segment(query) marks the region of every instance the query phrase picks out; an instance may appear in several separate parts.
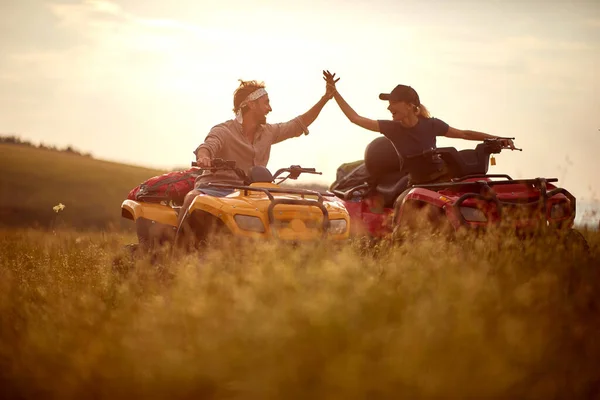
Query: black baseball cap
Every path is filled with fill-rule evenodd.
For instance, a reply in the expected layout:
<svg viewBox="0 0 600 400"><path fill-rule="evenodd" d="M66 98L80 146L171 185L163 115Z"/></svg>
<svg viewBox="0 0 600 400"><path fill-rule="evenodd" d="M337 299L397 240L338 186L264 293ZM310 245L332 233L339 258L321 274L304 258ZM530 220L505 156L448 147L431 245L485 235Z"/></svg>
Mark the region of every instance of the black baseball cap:
<svg viewBox="0 0 600 400"><path fill-rule="evenodd" d="M397 101L402 101L413 104L416 106L420 106L420 100L418 95L416 91L412 87L404 85L398 85L389 93L381 93L378 98L382 100Z"/></svg>

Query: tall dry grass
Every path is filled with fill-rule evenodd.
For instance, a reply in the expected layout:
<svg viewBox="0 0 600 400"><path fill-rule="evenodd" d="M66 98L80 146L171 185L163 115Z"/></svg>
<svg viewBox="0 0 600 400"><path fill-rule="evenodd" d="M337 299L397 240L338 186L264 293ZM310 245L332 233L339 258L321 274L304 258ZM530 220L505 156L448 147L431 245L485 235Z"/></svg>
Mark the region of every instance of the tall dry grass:
<svg viewBox="0 0 600 400"><path fill-rule="evenodd" d="M268 243L208 250L200 255L162 256L153 264L147 256L130 262L121 248L131 237L114 235L59 232L55 235L32 230L0 232L0 392L4 398L304 398L587 398L599 396L600 322L597 297L600 233L588 233L592 253L563 250L554 242L527 245L490 238L449 243L433 238L365 251L359 245L335 246L325 243L295 248Z"/></svg>

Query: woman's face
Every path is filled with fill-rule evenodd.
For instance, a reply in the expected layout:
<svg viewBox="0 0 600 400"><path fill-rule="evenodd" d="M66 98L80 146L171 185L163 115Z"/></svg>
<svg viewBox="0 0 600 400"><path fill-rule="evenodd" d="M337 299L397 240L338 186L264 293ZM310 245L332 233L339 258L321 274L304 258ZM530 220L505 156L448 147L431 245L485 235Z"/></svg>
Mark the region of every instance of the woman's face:
<svg viewBox="0 0 600 400"><path fill-rule="evenodd" d="M395 102L390 101L387 109L391 112L393 121L399 121L411 115L416 115L413 108L413 105L402 101L393 101Z"/></svg>

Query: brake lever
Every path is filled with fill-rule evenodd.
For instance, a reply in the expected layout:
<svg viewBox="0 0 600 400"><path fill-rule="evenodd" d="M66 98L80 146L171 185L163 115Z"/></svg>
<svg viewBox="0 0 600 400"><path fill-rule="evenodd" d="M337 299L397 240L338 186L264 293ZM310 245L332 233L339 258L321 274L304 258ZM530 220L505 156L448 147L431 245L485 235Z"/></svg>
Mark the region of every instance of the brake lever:
<svg viewBox="0 0 600 400"><path fill-rule="evenodd" d="M317 174L322 175L322 172L317 172L315 168L304 168L300 170L302 171L300 172L304 173Z"/></svg>
<svg viewBox="0 0 600 400"><path fill-rule="evenodd" d="M515 140L515 137L496 137L498 138L484 139L483 142L486 143L490 144L497 143L502 140ZM523 151L523 149L521 148L514 148L514 149L507 146L502 146L501 149L509 149L512 151L516 150L517 151Z"/></svg>

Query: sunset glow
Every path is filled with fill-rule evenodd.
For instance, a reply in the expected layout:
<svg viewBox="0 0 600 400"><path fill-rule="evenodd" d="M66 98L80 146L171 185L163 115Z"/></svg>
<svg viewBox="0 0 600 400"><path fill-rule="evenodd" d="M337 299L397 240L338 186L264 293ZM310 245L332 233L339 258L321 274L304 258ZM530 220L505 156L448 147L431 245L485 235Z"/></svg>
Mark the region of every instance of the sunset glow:
<svg viewBox="0 0 600 400"><path fill-rule="evenodd" d="M4 32L0 37L0 132L20 135L25 139L62 146L72 145L99 158L140 165L167 168L190 165L194 150L212 126L232 117L232 94L238 78L264 80L274 108L267 121L282 122L307 111L325 92L320 70L328 69L340 75L339 90L358 113L371 118L390 118L385 106L376 96L400 83L412 85L435 116L458 128L514 137L523 151L498 155L494 172L522 177L555 176L579 198L596 197L600 128L600 2L586 1L569 3L507 2L463 2L419 1L330 2L222 1L211 3L189 1L168 2L139 0L115 1L8 1L0 6L0 18ZM314 167L323 172L320 182L331 183L340 164L362 158L365 146L377 136L350 123L332 101L310 128L311 135L273 146L270 169L297 164ZM438 146L474 147L475 143L440 138Z"/></svg>

